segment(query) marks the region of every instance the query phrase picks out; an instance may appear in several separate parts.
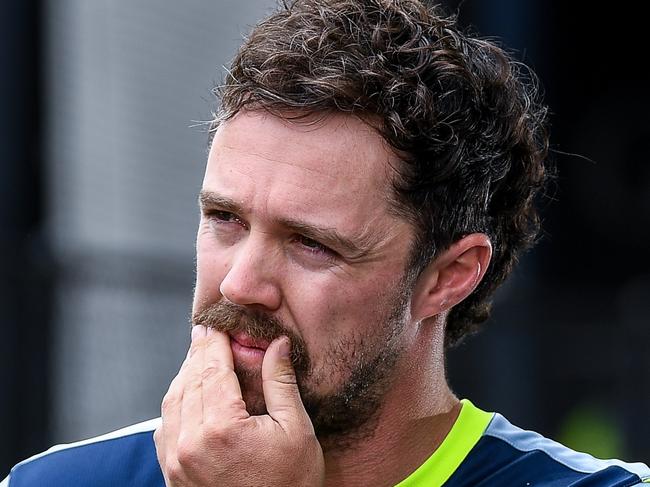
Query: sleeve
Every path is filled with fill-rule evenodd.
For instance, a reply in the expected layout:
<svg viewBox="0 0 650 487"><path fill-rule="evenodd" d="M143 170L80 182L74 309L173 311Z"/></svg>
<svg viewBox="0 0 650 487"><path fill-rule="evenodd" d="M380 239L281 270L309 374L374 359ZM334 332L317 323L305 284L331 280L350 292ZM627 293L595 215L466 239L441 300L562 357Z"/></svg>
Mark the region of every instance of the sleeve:
<svg viewBox="0 0 650 487"><path fill-rule="evenodd" d="M0 487L9 487L10 476L8 475L4 480L0 482Z"/></svg>

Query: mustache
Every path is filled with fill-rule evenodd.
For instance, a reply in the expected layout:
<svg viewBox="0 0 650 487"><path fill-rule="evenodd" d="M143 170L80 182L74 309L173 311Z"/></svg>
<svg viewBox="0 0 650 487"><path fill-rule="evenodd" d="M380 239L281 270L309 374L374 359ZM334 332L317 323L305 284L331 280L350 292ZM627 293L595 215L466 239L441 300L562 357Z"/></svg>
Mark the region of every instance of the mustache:
<svg viewBox="0 0 650 487"><path fill-rule="evenodd" d="M253 338L270 342L283 335L289 338L291 345L290 357L296 373L305 373L309 370L310 362L303 339L296 333L283 324L281 320L267 313L261 311L249 309L227 301L222 301L212 304L203 309L199 310L192 315L192 325L203 325L225 333L234 332L242 332Z"/></svg>

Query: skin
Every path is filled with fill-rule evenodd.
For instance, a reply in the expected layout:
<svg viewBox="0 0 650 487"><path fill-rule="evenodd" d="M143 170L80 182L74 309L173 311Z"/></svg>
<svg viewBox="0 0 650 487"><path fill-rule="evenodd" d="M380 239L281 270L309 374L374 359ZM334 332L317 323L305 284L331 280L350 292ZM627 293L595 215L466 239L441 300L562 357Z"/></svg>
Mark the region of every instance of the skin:
<svg viewBox="0 0 650 487"><path fill-rule="evenodd" d="M353 116L338 114L309 125L297 125L261 112L243 112L219 127L212 144L202 188L202 216L197 237L197 275L193 312L223 300L273 315L303 340L314 371L301 387L326 396L348 380L351 371L345 359L333 362L330 357L337 344L349 344L343 351L349 355L370 354L386 344L386 320L400 293L413 231L409 223L391 214L387 198L393 169L400 162L377 133ZM390 372L390 386L382 392L381 406L374 414L371 428L355 442L339 443L318 438L302 403L284 337L276 339L265 350L242 346L226 334L195 325L189 354L162 403L162 425L154 434L159 460L167 485L394 485L407 476L437 448L455 421L461 406L448 387L444 373L444 322L449 309L469 295L482 279L492 254L487 236L473 233L454 243L427 267L410 289L393 345L396 361ZM354 250L327 235L301 231L313 227L335 231L358 248ZM234 369L247 369L260 379L239 380Z"/></svg>

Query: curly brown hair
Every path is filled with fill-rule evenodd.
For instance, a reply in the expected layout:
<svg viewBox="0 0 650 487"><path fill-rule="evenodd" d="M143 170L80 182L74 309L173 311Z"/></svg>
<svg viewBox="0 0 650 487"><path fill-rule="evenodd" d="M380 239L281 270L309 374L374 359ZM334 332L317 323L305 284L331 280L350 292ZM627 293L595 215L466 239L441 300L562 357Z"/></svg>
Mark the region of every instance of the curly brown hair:
<svg viewBox="0 0 650 487"><path fill-rule="evenodd" d="M441 8L416 0L297 0L284 6L254 28L234 59L223 86L216 89L221 102L212 127L246 109L263 109L285 118L341 112L380 121L378 131L402 159L390 198L393 208L417 228L408 271L417 276L438 253L466 234L480 231L490 237L494 256L486 275L475 291L451 310L447 320L445 340L448 348L457 344L489 317L492 294L507 276L523 250L531 246L539 230L539 217L533 201L549 175L544 166L548 151L547 110L539 101L536 76L494 43L466 33Z"/></svg>

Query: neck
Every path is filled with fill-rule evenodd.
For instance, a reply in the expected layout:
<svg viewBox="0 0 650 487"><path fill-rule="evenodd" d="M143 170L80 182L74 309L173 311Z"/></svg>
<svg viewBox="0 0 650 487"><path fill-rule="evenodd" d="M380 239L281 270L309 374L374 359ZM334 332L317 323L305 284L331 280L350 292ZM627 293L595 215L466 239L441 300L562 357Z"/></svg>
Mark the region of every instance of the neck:
<svg viewBox="0 0 650 487"><path fill-rule="evenodd" d="M438 447L447 435L459 414L461 405L447 385L444 370L444 348L442 339L438 339L435 324L429 323L418 326L413 332L409 347L397 365L392 384L372 424L374 428L370 434L342 448L323 444L326 469L326 485L338 486L357 485L395 485L405 478L424 462Z"/></svg>

